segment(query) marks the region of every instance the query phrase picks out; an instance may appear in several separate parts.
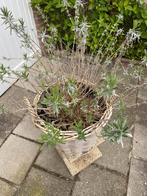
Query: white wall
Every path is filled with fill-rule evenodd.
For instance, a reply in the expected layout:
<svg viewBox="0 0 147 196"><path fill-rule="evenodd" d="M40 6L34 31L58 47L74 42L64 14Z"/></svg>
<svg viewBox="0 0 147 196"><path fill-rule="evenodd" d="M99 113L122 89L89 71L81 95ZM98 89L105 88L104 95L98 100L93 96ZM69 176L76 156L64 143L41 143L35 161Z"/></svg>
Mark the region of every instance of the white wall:
<svg viewBox="0 0 147 196"><path fill-rule="evenodd" d="M0 19L0 63L3 63L4 65L9 66L13 69L17 69L21 67L24 63L24 62L22 59L23 54L27 52L30 56L31 55L31 51L27 51L21 48L20 42L16 36L15 34L10 35L10 31L5 29L5 25L2 25L2 19ZM15 18L23 18L23 20L24 20L28 30L33 40L38 43L36 30L32 10L30 5L29 0L0 0L0 7L6 6L8 9L12 11ZM4 91L12 85L15 81L16 80L8 79L10 83L11 84L1 83L0 84L0 95L4 93ZM15 58L13 60L9 61L4 60L3 57ZM34 62L30 62L31 65Z"/></svg>

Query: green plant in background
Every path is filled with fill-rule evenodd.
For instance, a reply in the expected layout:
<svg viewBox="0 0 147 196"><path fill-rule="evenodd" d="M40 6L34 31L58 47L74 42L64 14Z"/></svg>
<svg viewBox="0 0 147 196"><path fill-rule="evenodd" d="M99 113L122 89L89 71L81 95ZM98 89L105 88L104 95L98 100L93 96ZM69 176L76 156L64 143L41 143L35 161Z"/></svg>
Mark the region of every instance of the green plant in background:
<svg viewBox="0 0 147 196"><path fill-rule="evenodd" d="M113 33L113 26L117 25L118 29L122 29L124 31L124 35L130 29L135 29L141 32L141 36L140 40L136 42L133 46L133 48L128 50L126 54L126 57L138 59L142 59L144 57L145 51L147 47L147 7L143 0L137 1L139 0L112 0L114 1L108 0L91 0L87 1L84 1L83 8L79 10L79 14L78 17L81 22L85 16L87 21L90 25L88 38L87 41L87 48L94 52L102 46L98 40L101 39L102 34L104 34L103 38L105 39L108 35L107 34L107 29L112 29ZM38 8L40 14L44 16L46 25L47 31L50 35L53 27L57 29L58 33L58 42L62 41L63 45L72 45L74 41L74 37L73 26L74 22L72 18L74 17L75 3L78 0L32 0L32 6ZM114 34L108 38L109 43L114 38ZM119 38L122 40L125 39L123 35ZM122 17L120 18L117 17L121 14ZM67 7L69 11L67 12Z"/></svg>

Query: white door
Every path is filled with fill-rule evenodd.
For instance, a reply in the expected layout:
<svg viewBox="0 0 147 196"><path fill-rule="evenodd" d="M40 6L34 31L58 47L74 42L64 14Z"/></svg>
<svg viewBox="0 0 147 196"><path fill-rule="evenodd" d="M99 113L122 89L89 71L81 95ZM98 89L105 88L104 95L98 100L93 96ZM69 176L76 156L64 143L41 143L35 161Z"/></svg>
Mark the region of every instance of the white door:
<svg viewBox="0 0 147 196"><path fill-rule="evenodd" d="M30 53L27 55L32 56L31 51L26 51L22 48L19 40L13 32L10 36L10 30L6 29L5 30L6 26L2 24L2 19L0 19L0 63L4 64L4 66L8 66L12 69L16 70L21 68L24 64L25 63L22 57L24 53ZM35 24L32 11L30 4L30 0L0 0L0 7L6 6L9 10L11 10L15 18L23 18L24 21L28 31L31 36L31 37L38 45L38 42ZM6 78L7 82L1 82L0 80L0 97L17 79L15 78L6 76ZM34 63L34 59L30 60L29 65L30 66ZM11 58L11 60L6 60L5 57Z"/></svg>

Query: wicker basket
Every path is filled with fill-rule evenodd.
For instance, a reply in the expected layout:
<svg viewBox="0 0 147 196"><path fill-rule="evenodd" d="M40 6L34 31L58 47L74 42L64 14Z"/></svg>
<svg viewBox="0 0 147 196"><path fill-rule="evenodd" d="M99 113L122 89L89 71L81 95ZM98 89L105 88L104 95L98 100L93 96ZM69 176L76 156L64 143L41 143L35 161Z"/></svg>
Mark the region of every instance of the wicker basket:
<svg viewBox="0 0 147 196"><path fill-rule="evenodd" d="M57 148L59 148L64 152L66 156L71 162L75 160L85 153L86 153L98 144L104 141L101 136L100 133L103 127L106 125L110 118L112 114L112 106L107 103L106 104L106 109L101 118L97 123L95 123L88 127L83 130L83 131L85 134L86 140L80 140L79 141L77 132L70 130L72 131L62 131L61 129L61 134L64 138L65 142L64 144L59 144L58 143ZM33 102L33 107L30 103L29 100L25 98L25 101L32 116L32 119L35 125L39 128L44 132L46 132L45 125L44 127L45 123L44 120L40 118L37 112L37 105L41 97L42 93L40 92L41 93L37 94Z"/></svg>

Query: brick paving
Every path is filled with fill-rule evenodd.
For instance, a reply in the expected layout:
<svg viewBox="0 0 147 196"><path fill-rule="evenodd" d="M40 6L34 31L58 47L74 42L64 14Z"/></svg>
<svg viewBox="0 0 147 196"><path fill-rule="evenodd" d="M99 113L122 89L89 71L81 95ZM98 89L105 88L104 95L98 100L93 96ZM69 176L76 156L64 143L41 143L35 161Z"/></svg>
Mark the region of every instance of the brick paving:
<svg viewBox="0 0 147 196"><path fill-rule="evenodd" d="M127 193L126 192L127 179L123 176L122 175L112 171L104 168L98 167L92 165L79 174L79 176L80 180L76 182L73 192L73 196L96 196L100 195L98 196L123 196Z"/></svg>
<svg viewBox="0 0 147 196"><path fill-rule="evenodd" d="M26 114L22 120L14 130L13 133L16 135L18 135L27 139L34 140L34 141L38 141L38 137L39 138L41 134L41 130L36 127L33 125L31 116L28 114Z"/></svg>
<svg viewBox="0 0 147 196"><path fill-rule="evenodd" d="M18 117L13 114L9 113L5 114L1 114L0 117L0 145L1 145L13 130L21 120L22 119Z"/></svg>
<svg viewBox="0 0 147 196"><path fill-rule="evenodd" d="M0 195L3 196L11 196L15 193L17 189L13 186L12 186L6 182L1 180L0 181Z"/></svg>
<svg viewBox="0 0 147 196"><path fill-rule="evenodd" d="M129 180L128 192L127 196L147 196L147 163L140 159L138 159L132 158L131 162L131 166Z"/></svg>
<svg viewBox="0 0 147 196"><path fill-rule="evenodd" d="M8 138L5 142L0 149L0 177L1 177L12 182L16 184L20 184L23 180L25 177L39 150L39 145L29 141L22 138L20 138L12 134Z"/></svg>
<svg viewBox="0 0 147 196"><path fill-rule="evenodd" d="M1 115L0 116L0 196L71 196L147 196L147 104L140 104L136 111L134 104L137 99L136 94L140 103L141 100L146 100L147 95L147 91L136 93L130 98L127 111L129 115L129 122L134 124L133 138L126 138L124 141L124 148L117 144L112 144L105 142L100 145L100 149L103 155L103 156L90 166L74 177L70 175L66 167L54 148L49 148L39 143L38 139L40 135L40 130L32 125L31 118L27 112L23 102L23 97L26 96L32 100L34 96L34 92L31 87L26 85L27 89L18 82L17 81L0 99L0 103L6 105L6 113Z"/></svg>
<svg viewBox="0 0 147 196"><path fill-rule="evenodd" d="M16 194L18 196L57 196L69 196L73 185L73 183L72 181L68 181L51 174L48 173L44 171L36 169L37 168L32 168L27 177L24 183L21 188L20 188Z"/></svg>
<svg viewBox="0 0 147 196"><path fill-rule="evenodd" d="M70 178L73 179L73 178L70 174L61 158L59 156L57 152L54 148L45 147L40 154L37 159L35 163L35 165L39 166L39 167L51 172L52 172L59 175L64 177L68 179Z"/></svg>

